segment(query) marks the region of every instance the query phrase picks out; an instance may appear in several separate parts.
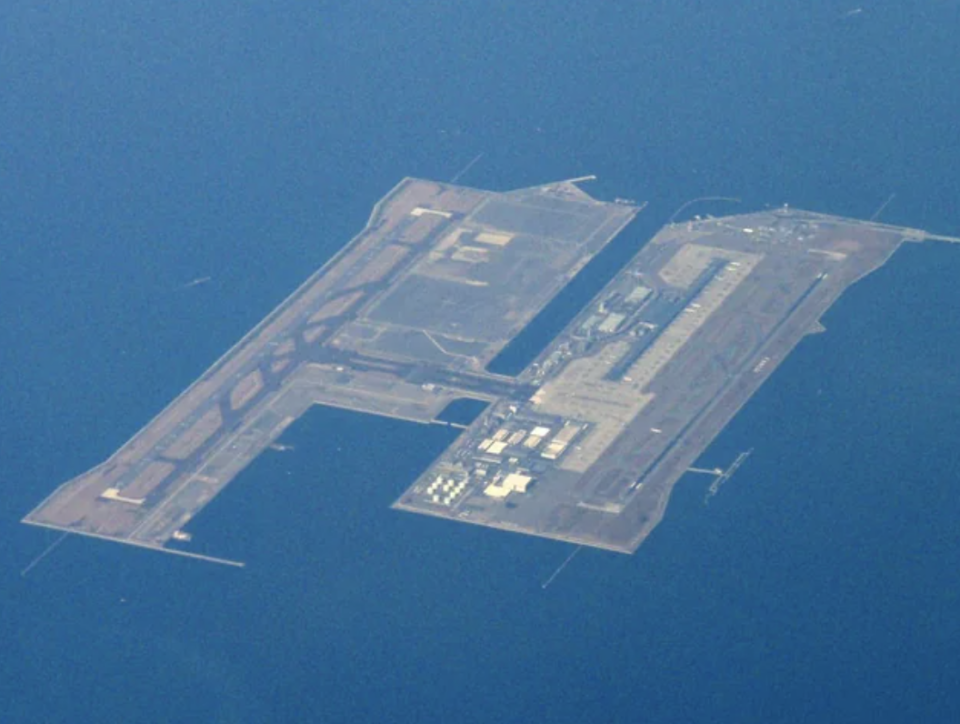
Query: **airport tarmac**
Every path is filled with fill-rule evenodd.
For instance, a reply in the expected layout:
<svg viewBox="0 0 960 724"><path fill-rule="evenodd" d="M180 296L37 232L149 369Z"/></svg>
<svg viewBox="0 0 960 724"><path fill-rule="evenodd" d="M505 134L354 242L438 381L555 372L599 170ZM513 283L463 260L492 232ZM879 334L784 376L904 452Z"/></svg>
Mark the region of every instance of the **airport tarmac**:
<svg viewBox="0 0 960 724"><path fill-rule="evenodd" d="M579 188L579 179L502 193L407 178L377 203L364 230L105 462L60 486L23 519L26 523L187 556L190 549L166 547L171 539L188 544L190 520L312 405L327 405L430 424L455 400L472 397L489 405L393 505L398 509L627 553L634 551L661 520L674 484L805 335L821 332L820 318L850 285L884 264L903 241L956 240L915 230L789 209L667 224L518 377L491 374L486 366L581 269L643 208L629 202L598 202ZM746 458L747 451L727 470L712 471L718 488Z"/></svg>
<svg viewBox="0 0 960 724"><path fill-rule="evenodd" d="M533 390L525 382L485 372L486 364L636 215L637 206L596 201L571 182L561 182L502 194L407 177L376 204L365 229L108 460L62 485L23 519L25 523L162 550L202 508L313 404L326 404L429 424L453 400L470 397L490 402L527 396Z"/></svg>
<svg viewBox="0 0 960 724"><path fill-rule="evenodd" d="M787 209L668 225L638 253L520 377L538 390L524 403L502 403L488 409L393 505L400 509L626 553L633 553L662 519L673 486L804 336L823 331L820 318L849 286L885 263L902 242L930 238L921 231ZM718 486L733 472L716 471ZM734 471L747 455L735 460Z"/></svg>

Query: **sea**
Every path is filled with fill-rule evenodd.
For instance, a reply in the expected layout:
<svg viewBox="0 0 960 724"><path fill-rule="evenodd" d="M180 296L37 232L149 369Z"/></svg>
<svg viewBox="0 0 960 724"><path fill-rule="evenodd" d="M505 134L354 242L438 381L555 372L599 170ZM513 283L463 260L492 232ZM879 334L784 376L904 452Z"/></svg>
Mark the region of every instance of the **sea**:
<svg viewBox="0 0 960 724"><path fill-rule="evenodd" d="M500 191L595 173L586 191L650 204L510 351L522 366L686 200L728 196L690 206L685 215L747 212L781 204L856 217L880 216L885 222L959 235L960 4L952 0L528 0L260 1L48 0L0 7L0 724L280 723L295 722L595 723L960 722L960 284L960 245L905 245L885 267L852 287L823 320L827 332L808 337L705 452L701 464L722 467L748 448L755 452L706 505L707 478L689 474L677 485L663 522L633 557L584 548L545 590L543 583L571 552L569 545L391 511L388 506L453 438L457 431L317 407L283 436L291 451L264 453L192 522L193 550L246 561L240 570L72 536L22 576L58 534L21 525L19 519L59 484L109 456L294 288L361 229L373 204L405 175L448 180L463 172L461 183Z"/></svg>

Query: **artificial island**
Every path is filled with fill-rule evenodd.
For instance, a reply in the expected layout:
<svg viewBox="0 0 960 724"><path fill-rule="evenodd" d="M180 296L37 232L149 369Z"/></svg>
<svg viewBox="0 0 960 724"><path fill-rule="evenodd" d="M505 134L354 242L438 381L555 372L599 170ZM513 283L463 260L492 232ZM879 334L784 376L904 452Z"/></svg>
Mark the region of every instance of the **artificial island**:
<svg viewBox="0 0 960 724"><path fill-rule="evenodd" d="M881 266L904 241L948 240L922 231L784 208L742 215L670 223L650 240L529 366L515 377L491 373L487 365L642 208L629 201L595 201L572 180L502 194L407 177L376 204L366 228L109 459L59 487L24 519L24 523L227 563L166 544L189 539L185 525L251 462L313 405L327 405L430 424L455 400L472 397L488 406L394 503L394 508L626 553L635 551L661 519L674 484L805 335L823 330L818 320L849 285ZM720 481L730 471L712 470Z"/></svg>

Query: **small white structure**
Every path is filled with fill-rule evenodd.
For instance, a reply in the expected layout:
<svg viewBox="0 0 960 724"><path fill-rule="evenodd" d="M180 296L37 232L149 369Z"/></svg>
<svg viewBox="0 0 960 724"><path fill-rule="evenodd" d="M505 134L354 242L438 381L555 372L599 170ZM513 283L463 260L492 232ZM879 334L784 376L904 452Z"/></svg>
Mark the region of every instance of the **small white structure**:
<svg viewBox="0 0 960 724"><path fill-rule="evenodd" d="M104 499L140 506L144 503L144 498L132 498L121 495L121 490L115 487L109 487L99 496Z"/></svg>
<svg viewBox="0 0 960 724"><path fill-rule="evenodd" d="M505 498L512 492L525 493L532 481L532 477L517 473L509 473L502 481L487 486L484 490L484 494L490 497L497 498Z"/></svg>

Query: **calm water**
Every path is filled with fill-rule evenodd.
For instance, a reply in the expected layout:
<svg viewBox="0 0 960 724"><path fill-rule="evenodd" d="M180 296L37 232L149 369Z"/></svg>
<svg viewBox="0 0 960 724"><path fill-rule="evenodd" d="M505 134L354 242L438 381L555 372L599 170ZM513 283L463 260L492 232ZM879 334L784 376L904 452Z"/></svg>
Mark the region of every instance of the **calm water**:
<svg viewBox="0 0 960 724"><path fill-rule="evenodd" d="M562 545L391 512L387 506L452 438L452 431L317 408L287 434L296 451L263 456L195 520L195 549L248 561L242 572L73 538L24 579L19 571L56 536L16 523L53 486L106 457L362 226L371 204L404 175L450 178L479 152L485 155L462 181L504 189L595 172L594 194L650 200L650 208L579 284L584 299L686 199L703 195L740 196L743 204L700 208L715 213L783 203L867 217L894 191L886 220L956 234L960 46L954 40L960 7L946 0L865 3L857 16L842 2L530 2L264 3L211 1L201 9L168 3L57 2L0 8L0 511L0 722L883 722L956 721L960 713L960 496L957 492L960 379L960 247L905 247L887 267L855 287L826 317L827 334L808 338L705 454L705 464L724 464L748 446L756 452L708 507L702 504L705 481L691 477L678 486L664 523L633 558L585 550L546 592L539 584L568 553ZM574 293L542 323L581 303Z"/></svg>

